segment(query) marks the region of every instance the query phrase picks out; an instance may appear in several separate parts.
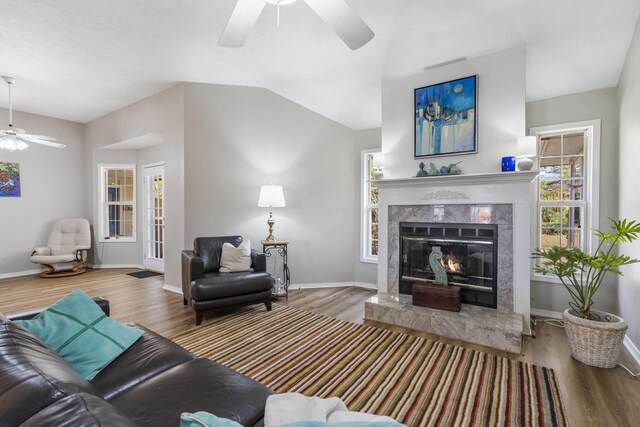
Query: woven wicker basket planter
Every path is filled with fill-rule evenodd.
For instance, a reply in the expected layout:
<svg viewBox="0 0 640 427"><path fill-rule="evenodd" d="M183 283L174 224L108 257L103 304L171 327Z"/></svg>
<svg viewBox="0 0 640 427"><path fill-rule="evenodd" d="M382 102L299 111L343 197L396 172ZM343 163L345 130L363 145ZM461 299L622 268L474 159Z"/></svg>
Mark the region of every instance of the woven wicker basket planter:
<svg viewBox="0 0 640 427"><path fill-rule="evenodd" d="M604 319L607 315L612 321L598 321L581 318L572 314L573 310L568 309L563 312L564 322L570 348L570 355L579 361L588 365L604 368L613 368L617 365L625 334L628 327L622 318L611 314L592 310L590 311Z"/></svg>

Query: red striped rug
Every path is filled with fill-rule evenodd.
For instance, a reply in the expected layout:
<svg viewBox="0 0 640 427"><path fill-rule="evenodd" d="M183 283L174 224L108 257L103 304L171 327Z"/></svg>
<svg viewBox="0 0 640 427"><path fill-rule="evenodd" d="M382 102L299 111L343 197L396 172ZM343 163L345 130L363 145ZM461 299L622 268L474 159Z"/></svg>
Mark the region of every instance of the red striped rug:
<svg viewBox="0 0 640 427"><path fill-rule="evenodd" d="M403 334L335 319L276 304L270 313L258 307L219 317L193 330L174 336L173 340L198 356L208 358L241 372L278 392L296 392L323 397L340 396L351 410L390 416L409 426L568 426L554 372L550 369L464 348Z"/></svg>

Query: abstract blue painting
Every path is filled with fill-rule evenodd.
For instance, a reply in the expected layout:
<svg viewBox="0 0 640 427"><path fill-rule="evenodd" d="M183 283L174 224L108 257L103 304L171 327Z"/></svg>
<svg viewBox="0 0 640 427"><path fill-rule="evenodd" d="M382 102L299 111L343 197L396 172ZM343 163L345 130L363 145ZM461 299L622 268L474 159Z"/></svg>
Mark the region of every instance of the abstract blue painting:
<svg viewBox="0 0 640 427"><path fill-rule="evenodd" d="M0 162L0 197L20 197L21 195L19 163Z"/></svg>
<svg viewBox="0 0 640 427"><path fill-rule="evenodd" d="M423 157L477 153L477 75L425 87L414 90L415 112L415 135L414 154L416 158Z"/></svg>

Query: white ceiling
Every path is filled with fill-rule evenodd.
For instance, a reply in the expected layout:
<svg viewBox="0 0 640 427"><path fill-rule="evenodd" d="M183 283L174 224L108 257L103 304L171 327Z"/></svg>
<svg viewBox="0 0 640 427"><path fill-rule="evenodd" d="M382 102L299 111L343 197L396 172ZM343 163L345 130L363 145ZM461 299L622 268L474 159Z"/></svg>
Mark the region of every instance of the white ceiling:
<svg viewBox="0 0 640 427"><path fill-rule="evenodd" d="M281 8L281 28L276 28L276 8L268 4L243 49L218 48L217 42L236 0L0 0L0 74L14 76L14 109L85 123L183 81L258 86L267 88L329 118L357 130L381 126L381 80L412 74L434 65L465 57L474 57L525 43L527 51L527 100L534 100L606 87L616 86L640 10L639 0L346 0L376 33L374 40L357 51L351 51L302 0ZM0 90L0 106L7 107L6 90Z"/></svg>

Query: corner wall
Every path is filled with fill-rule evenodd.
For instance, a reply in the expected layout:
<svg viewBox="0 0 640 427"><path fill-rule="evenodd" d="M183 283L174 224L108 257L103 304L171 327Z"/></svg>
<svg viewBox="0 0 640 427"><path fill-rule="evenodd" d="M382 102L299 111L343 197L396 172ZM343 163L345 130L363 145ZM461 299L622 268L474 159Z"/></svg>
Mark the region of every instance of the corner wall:
<svg viewBox="0 0 640 427"><path fill-rule="evenodd" d="M620 148L619 153L618 179L617 186L619 194L618 213L620 218L640 220L640 192L638 188L638 168L640 160L640 78L640 20L636 25L634 36L630 45L618 88ZM629 325L627 335L636 346L640 346L640 312L637 305L640 300L640 264L634 264L622 268L624 276L619 277L618 301L621 315ZM630 244L621 245L620 252L631 257L640 259L640 241L636 241Z"/></svg>
<svg viewBox="0 0 640 427"><path fill-rule="evenodd" d="M283 186L286 207L272 209L275 220L274 234L277 238L289 241L289 263L293 284L354 281L354 262L358 256L359 226L355 228L353 219L360 210L359 189L360 184L359 159L361 146L375 146L375 142L359 141L358 133L267 90L260 88L186 83L185 88L185 201L186 247L191 248L194 237L239 234L251 240L253 249L262 249L260 241L267 236L267 209L257 207L260 186L271 183Z"/></svg>
<svg viewBox="0 0 640 427"><path fill-rule="evenodd" d="M165 219L166 223L165 234L165 284L181 288L180 252L184 247L184 116L183 85L179 84L171 88L90 122L85 126L85 144L84 174L86 185L85 210L90 213L90 221L96 226L98 219L98 176L97 165L101 163L130 163L137 164L139 153L135 150L106 150L101 148L111 144L159 131L163 134L162 159L157 159L157 149L152 161L161 160L165 161L165 194L166 202ZM143 235L141 227L142 199L138 193L137 202L137 242L129 243L112 242L95 244L93 263L97 265L142 265L142 243ZM150 158L141 149L140 160L146 164ZM142 182L141 169L137 170L138 183ZM94 238L97 242L97 233L94 228Z"/></svg>
<svg viewBox="0 0 640 427"><path fill-rule="evenodd" d="M56 138L59 142L68 145L64 150L31 143L26 150L12 153L4 150L0 151L0 162L18 162L20 170L21 197L0 197L0 240L2 244L0 248L0 277L38 270L39 266L30 262L29 258L35 246L45 246L54 221L60 218L77 217L87 217L82 201L84 190L82 169L83 155L83 124L26 113L14 111L14 122L18 127L26 129L28 133L49 135ZM8 117L8 110L0 109L0 118Z"/></svg>

